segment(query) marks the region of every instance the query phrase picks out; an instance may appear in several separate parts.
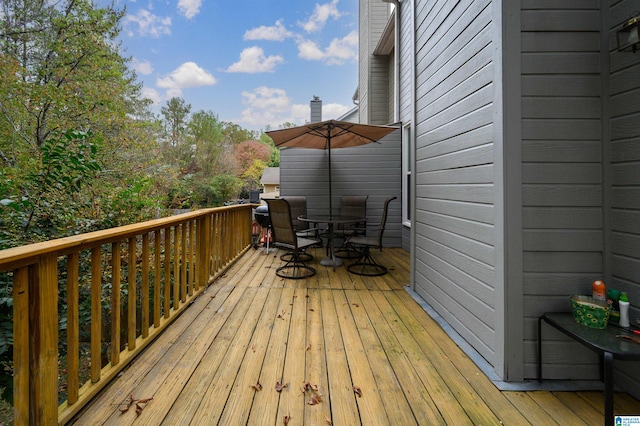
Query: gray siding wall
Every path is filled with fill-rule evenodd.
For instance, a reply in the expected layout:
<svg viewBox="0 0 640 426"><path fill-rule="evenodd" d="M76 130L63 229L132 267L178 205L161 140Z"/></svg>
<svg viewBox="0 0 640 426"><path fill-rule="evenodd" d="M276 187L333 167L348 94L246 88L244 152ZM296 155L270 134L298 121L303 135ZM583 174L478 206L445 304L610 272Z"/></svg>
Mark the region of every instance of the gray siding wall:
<svg viewBox="0 0 640 426"><path fill-rule="evenodd" d="M381 1L368 1L364 0L360 2L359 55L359 67L360 123L367 124L388 124L389 110L388 106L389 92L388 88L389 74L388 64L389 58L385 56L374 56L373 52L387 24L389 5Z"/></svg>
<svg viewBox="0 0 640 426"><path fill-rule="evenodd" d="M413 13L411 5L404 3L400 7L395 13L399 13L399 26L400 30L399 39L396 43L396 49L400 48L399 69L395 71L400 75L399 117L403 125L409 123L414 125L413 112L413 63L412 59L413 55L413 35L412 31L413 19ZM407 251L411 251L411 228L403 227L402 247ZM404 145L403 150L407 145L407 141L403 141ZM411 154L411 158L415 158L415 152ZM412 130L411 135L416 134ZM415 191L411 189L412 195ZM407 193L402 196L407 197Z"/></svg>
<svg viewBox="0 0 640 426"><path fill-rule="evenodd" d="M379 223L385 198L393 196L399 197L390 204L386 230L384 236L384 245L391 247L401 247L401 206L399 201L401 193L401 131L399 130L387 136L379 143L372 143L357 147L332 150L331 160L333 207L335 213L339 210L341 195L368 195L367 206L367 219L370 224ZM309 214L327 214L329 202L328 169L328 151L324 150L293 148L281 149L280 176L280 192L282 197L289 195L306 195Z"/></svg>
<svg viewBox="0 0 640 426"><path fill-rule="evenodd" d="M639 5L636 0L610 1L608 33L610 66L609 104L610 110L609 130L610 134L607 156L610 166L607 176L608 188L608 202L607 219L610 224L607 261L610 286L627 292L632 303L631 316L635 318L640 317L640 228L640 102L640 54L636 53L617 52L615 44L615 33L629 17L638 13ZM616 363L615 381L640 399L640 363Z"/></svg>
<svg viewBox="0 0 640 426"><path fill-rule="evenodd" d="M492 20L493 12L491 0L417 0L415 4L416 36L416 168L416 213L412 225L415 229L415 290L494 367L502 362L497 333L502 326L496 323L496 292L494 210L496 191L494 184L494 135L493 38L496 33Z"/></svg>
<svg viewBox="0 0 640 426"><path fill-rule="evenodd" d="M570 309L568 295L589 293L592 280L603 278L603 225L602 130L600 6L598 0L523 0L521 16L522 30L522 164L523 194L523 264L525 352L525 377L536 377L536 359L537 318L545 311L566 311ZM545 378L570 379L598 378L597 356L559 334L545 329L544 357L546 361L543 372Z"/></svg>

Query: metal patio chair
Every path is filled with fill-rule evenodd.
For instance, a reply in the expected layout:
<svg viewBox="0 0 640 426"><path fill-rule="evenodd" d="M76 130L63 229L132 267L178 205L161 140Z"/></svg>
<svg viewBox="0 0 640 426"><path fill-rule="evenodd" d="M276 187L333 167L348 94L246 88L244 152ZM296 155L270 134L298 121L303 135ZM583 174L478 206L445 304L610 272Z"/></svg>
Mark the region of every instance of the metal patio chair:
<svg viewBox="0 0 640 426"><path fill-rule="evenodd" d="M366 235L366 206L368 196L360 196L346 195L341 197L340 216L349 216L365 218L363 221L348 224L340 225L334 232L335 237L342 238L344 243L336 250L336 256L345 259L354 259L359 257L360 253L353 249L353 247L347 244L348 238L355 235Z"/></svg>
<svg viewBox="0 0 640 426"><path fill-rule="evenodd" d="M276 269L276 275L284 278L299 279L307 278L315 275L316 270L305 263L305 259L309 256L305 251L306 248L317 244L316 240L309 239L297 236L293 224L291 217L291 208L289 202L284 199L267 199L266 201L269 208L269 212L273 236L273 244L288 251L279 258L287 263Z"/></svg>
<svg viewBox="0 0 640 426"><path fill-rule="evenodd" d="M360 257L353 263L347 266L348 271L357 275L374 276L383 275L387 273L387 268L375 261L370 252L371 248L382 250L383 246L382 241L387 219L389 203L398 197L393 196L385 200L382 217L375 236L357 235L350 236L347 241L347 245L352 247L360 252Z"/></svg>

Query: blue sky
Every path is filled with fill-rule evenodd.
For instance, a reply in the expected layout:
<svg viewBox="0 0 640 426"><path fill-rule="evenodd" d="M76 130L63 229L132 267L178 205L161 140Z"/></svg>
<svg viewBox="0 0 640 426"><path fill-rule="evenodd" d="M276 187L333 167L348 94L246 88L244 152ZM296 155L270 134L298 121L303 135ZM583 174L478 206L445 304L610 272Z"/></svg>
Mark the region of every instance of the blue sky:
<svg viewBox="0 0 640 426"><path fill-rule="evenodd" d="M156 113L171 97L181 97L192 106L192 112L202 110L215 112L221 120L234 122L247 129L259 130L270 124L274 129L284 122L304 123L309 117L309 101L317 95L323 100L323 119L336 118L353 107L352 97L357 87L357 43L358 5L356 0L130 0L116 0L116 7L127 6L121 38L124 55L133 57L132 65L144 87L143 94L154 101ZM108 0L99 0L104 5Z"/></svg>

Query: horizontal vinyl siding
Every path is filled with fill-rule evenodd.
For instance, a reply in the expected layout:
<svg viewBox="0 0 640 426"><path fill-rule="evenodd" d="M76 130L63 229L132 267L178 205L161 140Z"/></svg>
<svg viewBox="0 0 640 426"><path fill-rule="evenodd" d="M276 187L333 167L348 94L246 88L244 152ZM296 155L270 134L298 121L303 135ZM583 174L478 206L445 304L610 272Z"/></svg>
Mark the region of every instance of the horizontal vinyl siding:
<svg viewBox="0 0 640 426"><path fill-rule="evenodd" d="M384 236L384 244L391 247L398 247L402 246L401 211L400 199L401 189L401 145L400 141L401 129L387 136L379 143L372 143L358 147L335 149L331 151L332 194L332 204L334 213L339 210L341 195L367 195L367 219L370 224L380 223L384 201L388 197L395 196L399 198L390 204L387 225ZM306 195L309 214L328 214L329 201L328 151L298 148L281 149L280 176L280 192L282 197L297 195Z"/></svg>
<svg viewBox="0 0 640 426"><path fill-rule="evenodd" d="M524 313L525 378L536 377L536 361L537 318L545 311L566 311L570 309L568 295L588 293L591 281L603 275L602 154L600 25L599 2L590 0L528 0L522 2L522 137ZM597 357L557 333L544 331L544 377L562 379L598 378Z"/></svg>
<svg viewBox="0 0 640 426"><path fill-rule="evenodd" d="M610 197L609 221L610 225L610 240L609 261L611 272L610 286L628 293L631 304L631 318L640 317L640 101L640 79L640 60L637 53L621 53L614 49L615 43L615 30L620 28L623 22L638 11L638 1L625 0L612 3L609 20L611 28L609 35L612 48L610 55L610 129L611 139L609 155L610 159L609 193ZM630 363L616 363L615 381L636 397L640 399L640 362Z"/></svg>
<svg viewBox="0 0 640 426"><path fill-rule="evenodd" d="M413 222L416 230L415 269L416 291L490 363L494 363L496 354L495 293L495 250L493 212L495 191L493 161L493 88L492 39L494 32L491 19L492 7L490 0L416 1L416 171L416 216Z"/></svg>

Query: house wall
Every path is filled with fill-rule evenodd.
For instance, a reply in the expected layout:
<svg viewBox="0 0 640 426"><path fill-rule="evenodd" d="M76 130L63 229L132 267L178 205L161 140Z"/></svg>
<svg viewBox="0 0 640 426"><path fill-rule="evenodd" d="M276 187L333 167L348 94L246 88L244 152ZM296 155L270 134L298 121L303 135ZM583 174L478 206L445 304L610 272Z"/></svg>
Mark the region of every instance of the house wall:
<svg viewBox="0 0 640 426"><path fill-rule="evenodd" d="M368 223L373 224L380 223L384 201L393 195L399 198L390 204L383 244L390 247L401 247L401 206L399 200L401 196L401 177L398 171L401 166L401 131L397 130L379 142L351 148L344 148L332 150L331 160L333 211L338 212L341 195L367 195L367 215ZM282 197L306 194L309 214L327 214L329 202L328 159L328 151L322 150L295 148L288 148L280 150L280 193Z"/></svg>
<svg viewBox="0 0 640 426"><path fill-rule="evenodd" d="M415 124L413 115L414 109L413 95L414 91L414 84L413 61L414 55L413 8L405 3L396 10L396 14L399 14L399 33L395 48L399 50L399 69L394 72L399 73L399 118L403 125L413 126ZM403 226L402 241L402 247L408 251L412 250L411 228L407 226ZM408 147L413 146L410 141L403 141L403 149L409 149ZM410 158L415 158L415 147L410 155ZM403 204L409 195L403 193ZM415 133L412 129L409 134L414 135Z"/></svg>
<svg viewBox="0 0 640 426"><path fill-rule="evenodd" d="M503 325L496 322L497 315L501 315L498 288L501 284L495 270L496 259L494 218L496 197L501 190L494 185L494 95L494 38L499 31L493 23L493 6L491 0L415 0L415 133L416 137L415 188L415 215L412 224L415 240L415 290L468 342L489 362L497 368L504 361L500 340Z"/></svg>
<svg viewBox="0 0 640 426"><path fill-rule="evenodd" d="M600 53L600 8L598 0L563 1L525 0L522 4L522 138L524 286L525 326L525 377L536 377L537 318L546 311L565 311L569 309L568 296L572 294L589 294L592 280L603 278L603 218L601 73L603 69ZM544 359L549 360L544 366L544 378L575 379L598 379L597 356L556 332L545 333Z"/></svg>
<svg viewBox="0 0 640 426"><path fill-rule="evenodd" d="M365 124L389 124L389 118L389 89L388 85L389 77L389 58L385 56L374 56L373 52L386 26L388 19L388 4L381 1L361 1L359 11L359 106L359 122Z"/></svg>
<svg viewBox="0 0 640 426"><path fill-rule="evenodd" d="M610 1L605 38L605 53L609 59L609 83L605 89L608 96L607 106L609 111L608 131L610 143L606 144L605 158L609 165L608 172L605 176L607 184L607 202L606 219L609 224L607 244L607 281L610 287L626 291L632 304L631 313L632 318L640 318L640 214L640 102L640 53L617 52L615 31L620 28L625 21L639 12L638 2L634 0ZM614 380L640 399L640 362L617 363Z"/></svg>

